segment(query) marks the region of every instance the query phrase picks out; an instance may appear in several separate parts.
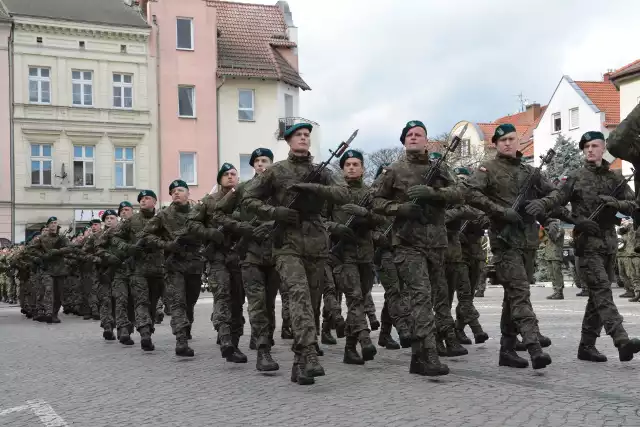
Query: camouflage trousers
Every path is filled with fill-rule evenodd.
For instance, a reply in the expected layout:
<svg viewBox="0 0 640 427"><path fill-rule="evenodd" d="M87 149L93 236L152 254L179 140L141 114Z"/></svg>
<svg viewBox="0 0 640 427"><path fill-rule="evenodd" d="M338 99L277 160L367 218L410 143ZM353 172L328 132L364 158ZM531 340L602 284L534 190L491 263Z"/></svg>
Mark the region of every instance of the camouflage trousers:
<svg viewBox="0 0 640 427"><path fill-rule="evenodd" d="M66 286L64 286L62 298L62 305L65 307L65 311L70 309L79 312L81 308L82 304L82 284L81 279L78 273L74 271L73 273L66 276Z"/></svg>
<svg viewBox="0 0 640 427"><path fill-rule="evenodd" d="M251 335L256 338L256 343L257 347L270 347L270 341L273 337L275 326L275 302L278 290L280 286L280 279L274 265L258 265L244 262L241 267L244 289L248 303L248 312L251 329Z"/></svg>
<svg viewBox="0 0 640 427"><path fill-rule="evenodd" d="M463 262L467 263L467 268L469 275L469 284L470 282L472 296L475 294L476 290L481 290L483 293L486 289L486 262L481 259L467 258L463 256Z"/></svg>
<svg viewBox="0 0 640 427"><path fill-rule="evenodd" d="M280 280L279 290L281 298L281 306L282 328L291 328L291 319L289 299L289 294L284 288Z"/></svg>
<svg viewBox="0 0 640 427"><path fill-rule="evenodd" d="M115 307L112 290L112 286L114 275L114 269L101 267L98 272L97 290L96 290L100 316L101 327L104 329L112 329L116 326L115 321Z"/></svg>
<svg viewBox="0 0 640 427"><path fill-rule="evenodd" d="M134 304L134 297L131 286L131 271L127 268L123 266L116 269L113 279L112 288L112 292L114 304L115 316L115 324L118 331L122 328L126 328L131 330L135 321Z"/></svg>
<svg viewBox="0 0 640 427"><path fill-rule="evenodd" d="M194 308L199 296L201 289L201 273L192 274L168 269L165 276L166 295L171 305L171 322L172 332L176 337L185 336L194 320Z"/></svg>
<svg viewBox="0 0 640 427"><path fill-rule="evenodd" d="M572 273L573 273L574 283L575 286L581 288L583 282L580 274L579 261L579 257L575 255L574 259L574 263Z"/></svg>
<svg viewBox="0 0 640 427"><path fill-rule="evenodd" d="M547 265L551 280L554 292L559 293L563 293L564 283L564 279L562 269L562 261L556 260L547 260Z"/></svg>
<svg viewBox="0 0 640 427"><path fill-rule="evenodd" d="M586 344L593 344L600 335L603 325L607 334L611 336L616 346L628 340L628 336L622 324L624 318L620 314L613 299L611 287L612 281L610 275L614 268L614 261L611 255L584 254L579 260L580 275L589 294L582 325L582 336L581 341Z"/></svg>
<svg viewBox="0 0 640 427"><path fill-rule="evenodd" d="M53 276L47 273L43 273L41 276L41 287L43 291L42 305L43 309L43 313L47 316L56 316L58 313L61 306L63 291L65 284L65 276Z"/></svg>
<svg viewBox="0 0 640 427"><path fill-rule="evenodd" d="M640 292L640 258L636 257L628 257L622 258L618 257L619 272L620 276L624 283L625 289L630 290L636 292Z"/></svg>
<svg viewBox="0 0 640 427"><path fill-rule="evenodd" d="M43 304L44 290L42 283L42 278L43 274L41 270L37 269L32 271L29 277L31 289L32 289L31 297L29 303L31 307L31 312L35 315L44 315L45 313Z"/></svg>
<svg viewBox="0 0 640 427"><path fill-rule="evenodd" d="M32 308L30 304L32 289L30 279L30 275L28 271L20 270L17 277L20 284L19 287L19 295L20 305L22 309L29 313L32 313Z"/></svg>
<svg viewBox="0 0 640 427"><path fill-rule="evenodd" d="M393 325L395 326L399 333L409 334L413 327L411 313L410 297L407 289L402 283L391 251L385 250L381 252L380 264L376 266L377 272L384 290L385 307ZM384 321L385 314L380 315ZM385 312L383 306L383 313Z"/></svg>
<svg viewBox="0 0 640 427"><path fill-rule="evenodd" d="M322 312L323 324L325 321L329 325L335 325L336 320L342 319L342 312L341 308L342 298L342 291L339 284L335 279L332 268L327 261L324 265L324 271L323 280L320 285L320 290L314 303L314 312L316 324L316 330L319 334L320 329L319 318L320 303L322 299Z"/></svg>
<svg viewBox="0 0 640 427"><path fill-rule="evenodd" d="M164 277L158 274L152 275L146 275L144 271L136 269L130 277L129 285L130 295L132 296L135 325L138 331L144 327L149 327L152 331L154 328L156 312L162 311L162 304L160 298L164 289ZM156 308L160 303L160 309Z"/></svg>
<svg viewBox="0 0 640 427"><path fill-rule="evenodd" d="M319 323L319 312L317 322L315 306L319 307L320 295L325 269L326 260L312 257L302 257L295 255L279 255L275 256L276 267L283 287L289 295L290 310L294 337L293 350L298 354L313 346L317 343L317 323Z"/></svg>
<svg viewBox="0 0 640 427"><path fill-rule="evenodd" d="M244 324L243 309L245 298L242 280L242 272L237 262L223 262L218 260L209 262L208 284L212 290L213 298L213 311L211 317L214 328L220 336L229 335L238 337L243 335Z"/></svg>
<svg viewBox="0 0 640 427"><path fill-rule="evenodd" d="M372 297L371 290L365 295L364 306L364 310L366 315L371 318L376 316L376 307Z"/></svg>
<svg viewBox="0 0 640 427"><path fill-rule="evenodd" d="M436 321L434 315L433 293L438 293L440 289L445 289L444 300L444 307L448 307L446 289L446 282L443 269L444 255L444 249L434 249L420 250L414 247L398 246L395 250L394 264L396 264L399 277L408 292L414 324L412 334L412 350L414 354L419 354L422 349L435 349L435 337Z"/></svg>
<svg viewBox="0 0 640 427"><path fill-rule="evenodd" d="M0 273L0 298L4 299L8 299L9 291L9 280L7 276L3 273Z"/></svg>
<svg viewBox="0 0 640 427"><path fill-rule="evenodd" d="M479 318L479 314L473 303L473 296L469 279L469 272L467 264L463 262L451 261L445 261L445 273L448 286L449 311L451 311L455 292L458 302L455 310L456 314L456 318L460 326L467 325L471 323Z"/></svg>
<svg viewBox="0 0 640 427"><path fill-rule="evenodd" d="M366 263L344 263L333 268L334 279L345 296L347 307L346 327L345 331L347 336L358 338L363 338L368 337L370 332L365 315L365 302L366 296L370 294L374 279L373 269L371 264ZM373 311L375 316L375 305Z"/></svg>
<svg viewBox="0 0 640 427"><path fill-rule="evenodd" d="M93 269L82 268L80 272L80 278L82 290L82 312L84 315L95 316L99 316L99 306L97 296L97 286L98 280L96 271Z"/></svg>
<svg viewBox="0 0 640 427"><path fill-rule="evenodd" d="M495 248L493 252L493 259L495 263L497 281L503 286L504 290L501 323L501 332L504 339L503 344L508 347L515 346L516 334L521 333L524 345L539 344L539 331L537 319L530 300L530 284L525 262L526 255L524 251L517 249L509 249Z"/></svg>

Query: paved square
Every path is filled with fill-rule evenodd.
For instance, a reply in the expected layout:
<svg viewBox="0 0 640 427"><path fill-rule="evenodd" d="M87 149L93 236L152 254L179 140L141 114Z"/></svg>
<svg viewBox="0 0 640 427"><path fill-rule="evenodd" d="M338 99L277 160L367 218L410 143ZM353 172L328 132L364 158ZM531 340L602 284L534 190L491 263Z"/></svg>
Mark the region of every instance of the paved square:
<svg viewBox="0 0 640 427"><path fill-rule="evenodd" d="M554 363L541 372L497 367L498 339L502 289L489 287L484 298L475 300L482 322L491 338L486 344L467 346L470 355L445 360L452 373L438 381L408 374L410 350L380 350L374 361L360 367L342 364L343 339L335 346L323 346L326 355L320 359L327 373L312 386L299 386L289 381L292 358L288 342L279 339L279 323L273 354L282 369L271 376L255 371L255 352L248 351L248 334L241 339L241 348L250 357L247 365L233 365L222 360L209 319L213 299L203 293L197 306L192 345L197 355L192 359L178 359L174 354L174 341L167 318L154 335L156 352L144 353L139 346L139 335L135 336L136 345L127 349L116 341L104 342L98 322L62 315L60 325L45 325L23 318L18 308L0 304L0 425L16 427L79 425L91 427L110 426L328 426L467 426L640 426L640 357L626 364L620 363L610 337L604 336L597 346L610 360L599 365L575 359L586 298L575 297L576 288L566 288L564 301L547 301L551 288L532 288L532 299L543 332L554 342L548 350ZM618 297L624 290L614 288L615 299L631 336L640 336L640 305ZM382 307L382 291L378 286L373 294L379 312Z"/></svg>

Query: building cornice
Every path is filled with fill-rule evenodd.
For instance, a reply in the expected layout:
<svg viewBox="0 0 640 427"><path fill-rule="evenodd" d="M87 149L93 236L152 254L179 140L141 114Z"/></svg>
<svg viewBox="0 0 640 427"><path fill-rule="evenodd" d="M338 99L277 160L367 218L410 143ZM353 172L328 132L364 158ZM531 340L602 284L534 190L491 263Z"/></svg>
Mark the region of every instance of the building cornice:
<svg viewBox="0 0 640 427"><path fill-rule="evenodd" d="M127 40L146 43L149 37L149 32L144 30L137 32L127 31L123 28L112 28L102 27L104 28L94 27L90 28L76 27L62 24L39 22L15 22L15 29L18 31L63 35L85 38L107 39L118 40Z"/></svg>

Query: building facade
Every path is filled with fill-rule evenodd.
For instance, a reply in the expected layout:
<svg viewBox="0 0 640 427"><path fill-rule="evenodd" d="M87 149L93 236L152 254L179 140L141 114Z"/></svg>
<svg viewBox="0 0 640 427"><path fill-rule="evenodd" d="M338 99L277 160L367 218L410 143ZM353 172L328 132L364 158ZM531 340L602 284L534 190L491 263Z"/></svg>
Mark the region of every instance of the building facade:
<svg viewBox="0 0 640 427"><path fill-rule="evenodd" d="M10 51L11 43L11 28L12 24L9 16L0 5L0 247L3 247L13 241L13 198L12 185L13 177L12 168L13 164L12 159L11 129L12 125L11 118L11 105L12 101L10 89L11 85L10 70L11 55Z"/></svg>
<svg viewBox="0 0 640 427"><path fill-rule="evenodd" d="M38 231L49 216L56 216L63 228L80 229L106 209L117 207L122 200L134 202L140 189L157 189L159 168L156 117L157 100L155 96L156 67L149 55L148 47L150 28L135 10L121 2L101 2L97 0L80 0L58 4L44 0L25 2L18 0L3 0L14 21L13 37L14 41L13 64L14 131L15 241L21 241Z"/></svg>

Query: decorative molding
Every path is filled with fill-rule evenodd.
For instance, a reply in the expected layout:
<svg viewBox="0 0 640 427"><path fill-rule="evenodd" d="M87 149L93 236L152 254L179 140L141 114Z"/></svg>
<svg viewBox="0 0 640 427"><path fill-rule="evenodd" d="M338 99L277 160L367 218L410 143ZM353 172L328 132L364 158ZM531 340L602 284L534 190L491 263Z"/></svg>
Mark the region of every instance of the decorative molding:
<svg viewBox="0 0 640 427"><path fill-rule="evenodd" d="M142 142L146 135L145 133L137 133L129 132L131 133L119 132L107 132L106 134L115 146L136 146Z"/></svg>
<svg viewBox="0 0 640 427"><path fill-rule="evenodd" d="M23 188L27 191L43 191L47 190L54 191L61 191L63 187L45 186L27 186Z"/></svg>
<svg viewBox="0 0 640 427"><path fill-rule="evenodd" d="M149 34L141 33L134 33L117 30L73 28L52 24L17 23L15 25L16 30L35 33L42 33L64 35L75 37L120 40L127 40L146 43L149 38Z"/></svg>
<svg viewBox="0 0 640 427"><path fill-rule="evenodd" d="M91 145L95 145L103 138L105 134L104 132L82 131L73 131L65 130L65 133L72 143L86 144Z"/></svg>
<svg viewBox="0 0 640 427"><path fill-rule="evenodd" d="M31 142L36 143L50 143L52 144L59 141L62 133L61 130L42 129L32 128L22 128L21 131L24 136Z"/></svg>
<svg viewBox="0 0 640 427"><path fill-rule="evenodd" d="M68 191L79 192L103 192L104 190L103 188L89 187L85 187L79 186L77 187L66 187L67 192Z"/></svg>
<svg viewBox="0 0 640 427"><path fill-rule="evenodd" d="M117 188L109 188L108 191L111 192L118 192L123 193L121 192L130 193L135 193L137 194L144 190L132 187L119 187Z"/></svg>

